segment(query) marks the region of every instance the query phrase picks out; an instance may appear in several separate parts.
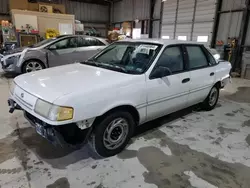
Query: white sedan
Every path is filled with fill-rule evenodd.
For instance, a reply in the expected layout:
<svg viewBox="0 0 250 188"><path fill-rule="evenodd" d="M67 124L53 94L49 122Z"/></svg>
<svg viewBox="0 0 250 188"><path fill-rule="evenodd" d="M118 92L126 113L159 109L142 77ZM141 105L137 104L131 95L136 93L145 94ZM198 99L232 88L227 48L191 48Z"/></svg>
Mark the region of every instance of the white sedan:
<svg viewBox="0 0 250 188"><path fill-rule="evenodd" d="M230 79L229 73L231 69L230 62L216 61L212 54L202 45L195 43L166 40L134 40L120 41L112 44L90 59L85 62L58 67L30 73L16 77L11 86L9 102L10 112L19 109L23 110L25 116L36 129L36 132L54 144L65 145L79 145L88 140L96 152L101 156L106 157L114 155L122 151L126 146L133 134L136 126L168 114L199 103L207 110L212 110L216 105L219 95L219 91Z"/></svg>

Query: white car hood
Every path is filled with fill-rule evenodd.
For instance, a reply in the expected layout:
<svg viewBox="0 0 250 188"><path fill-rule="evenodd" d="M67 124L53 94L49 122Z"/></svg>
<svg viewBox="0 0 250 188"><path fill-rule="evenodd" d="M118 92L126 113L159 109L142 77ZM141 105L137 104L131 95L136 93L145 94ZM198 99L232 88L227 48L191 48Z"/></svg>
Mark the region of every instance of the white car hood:
<svg viewBox="0 0 250 188"><path fill-rule="evenodd" d="M79 63L47 69L35 72L22 75L15 78L14 81L16 84L24 90L37 97L52 103L58 98L71 93L75 92L79 92L84 93L91 92L91 90L95 90L103 88L112 87L119 85L121 86L124 80L126 84L131 77L131 75L113 71L105 69L92 66L85 65Z"/></svg>

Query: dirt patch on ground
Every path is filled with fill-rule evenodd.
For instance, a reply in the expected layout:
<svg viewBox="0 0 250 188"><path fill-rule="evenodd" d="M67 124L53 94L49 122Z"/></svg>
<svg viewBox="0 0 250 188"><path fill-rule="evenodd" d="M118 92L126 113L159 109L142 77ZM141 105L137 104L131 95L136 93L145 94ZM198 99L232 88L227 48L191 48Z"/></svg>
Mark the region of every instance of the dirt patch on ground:
<svg viewBox="0 0 250 188"><path fill-rule="evenodd" d="M239 187L244 188L249 188L250 182L249 176L250 168L238 163L229 163L221 161L206 154L191 149L187 146L178 144L174 142L164 133L158 130L157 130L152 133L142 137L150 138L152 137L159 138L162 143L162 139L167 144L171 151L172 155L167 155L162 151L158 148L154 147L146 147L139 149L137 155L138 159L142 165L146 168L148 172L143 173L144 178L145 182L157 185L160 188L170 187L173 188L187 187L191 187L188 176L183 173L186 171L191 171L195 173L199 177L213 185L222 188L235 188Z"/></svg>
<svg viewBox="0 0 250 188"><path fill-rule="evenodd" d="M235 116L235 114L231 113L227 113L224 115L231 117Z"/></svg>
<svg viewBox="0 0 250 188"><path fill-rule="evenodd" d="M250 96L249 98L250 91L250 87L239 87L237 92L231 95L225 96L227 99L237 102L242 103L250 103Z"/></svg>
<svg viewBox="0 0 250 188"><path fill-rule="evenodd" d="M135 150L127 150L127 149L123 151L116 156L120 159L128 159L133 158L137 156L137 151Z"/></svg>
<svg viewBox="0 0 250 188"><path fill-rule="evenodd" d="M221 126L219 127L218 128L218 129L220 133L220 134L224 135L225 134L232 134L234 132L241 132L237 129L235 129L225 128Z"/></svg>
<svg viewBox="0 0 250 188"><path fill-rule="evenodd" d="M245 138L247 139L245 139L249 146L250 146L250 134Z"/></svg>
<svg viewBox="0 0 250 188"><path fill-rule="evenodd" d="M246 121L242 124L242 127L250 127L250 120L248 120Z"/></svg>
<svg viewBox="0 0 250 188"><path fill-rule="evenodd" d="M70 185L67 178L63 177L65 178L61 178L55 181L53 184L46 186L46 188L70 188Z"/></svg>
<svg viewBox="0 0 250 188"><path fill-rule="evenodd" d="M89 149L85 147L80 150L75 150L68 148L55 147L45 139L36 133L35 129L31 127L26 128L18 129L13 132L13 133L2 139L0 139L0 163L5 161L14 157L18 157L22 162L22 164L26 165L28 159L27 154L29 149L37 155L44 161L52 165L52 167L60 169L65 169L68 165L73 164L81 160L86 159L92 157L89 153ZM36 162L38 161L34 162L35 166L43 165L41 161ZM26 168L24 165L24 169Z"/></svg>

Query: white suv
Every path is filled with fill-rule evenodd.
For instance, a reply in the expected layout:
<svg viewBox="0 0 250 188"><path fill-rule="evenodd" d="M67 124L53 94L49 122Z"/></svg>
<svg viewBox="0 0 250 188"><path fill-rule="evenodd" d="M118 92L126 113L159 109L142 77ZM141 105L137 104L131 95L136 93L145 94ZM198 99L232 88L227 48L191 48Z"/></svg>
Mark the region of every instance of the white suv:
<svg viewBox="0 0 250 188"><path fill-rule="evenodd" d="M61 145L78 145L88 140L99 155L106 157L114 155L122 151L126 146L134 132L135 127L149 121L195 104L201 103L205 109L210 110L214 108L219 96L219 91L230 79L229 73L232 65L228 62L218 62L202 44L165 40L129 40L113 43L92 58L85 62L48 69L19 76L15 78L11 87L9 103L11 113L16 109L22 109L26 117L35 128L39 134L53 143Z"/></svg>

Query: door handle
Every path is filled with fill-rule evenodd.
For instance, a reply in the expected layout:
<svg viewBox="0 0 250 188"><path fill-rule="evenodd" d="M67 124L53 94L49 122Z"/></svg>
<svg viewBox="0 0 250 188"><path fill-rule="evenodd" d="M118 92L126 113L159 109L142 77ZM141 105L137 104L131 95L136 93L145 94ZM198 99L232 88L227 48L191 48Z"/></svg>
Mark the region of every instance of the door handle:
<svg viewBox="0 0 250 188"><path fill-rule="evenodd" d="M211 75L209 76L214 76L216 74L213 72L209 74Z"/></svg>
<svg viewBox="0 0 250 188"><path fill-rule="evenodd" d="M190 80L190 78L186 78L182 80L182 82L183 84L189 82Z"/></svg>

